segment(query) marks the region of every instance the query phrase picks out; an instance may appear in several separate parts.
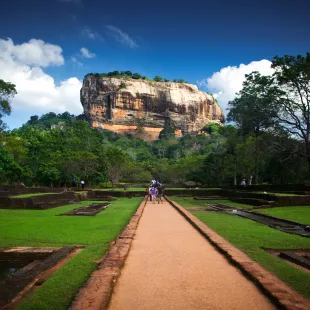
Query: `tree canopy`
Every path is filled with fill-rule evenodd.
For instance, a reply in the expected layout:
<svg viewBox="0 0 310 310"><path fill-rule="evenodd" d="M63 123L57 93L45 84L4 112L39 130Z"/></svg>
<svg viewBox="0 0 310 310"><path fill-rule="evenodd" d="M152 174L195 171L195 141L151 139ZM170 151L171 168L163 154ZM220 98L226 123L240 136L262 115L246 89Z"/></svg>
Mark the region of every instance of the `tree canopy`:
<svg viewBox="0 0 310 310"><path fill-rule="evenodd" d="M3 122L2 117L6 115L10 115L11 111L11 105L10 101L13 96L17 94L16 89L14 84L7 82L3 81L5 80L0 79L0 131L1 131L5 128L5 124Z"/></svg>

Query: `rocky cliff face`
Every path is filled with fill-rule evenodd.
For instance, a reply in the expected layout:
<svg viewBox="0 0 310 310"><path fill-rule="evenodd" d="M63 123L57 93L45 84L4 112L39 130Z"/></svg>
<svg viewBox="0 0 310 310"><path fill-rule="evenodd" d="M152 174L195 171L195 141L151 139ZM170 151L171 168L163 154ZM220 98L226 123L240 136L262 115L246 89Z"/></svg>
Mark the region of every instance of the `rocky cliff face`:
<svg viewBox="0 0 310 310"><path fill-rule="evenodd" d="M208 122L220 122L224 120L223 111L214 101L212 96L198 90L197 86L183 83L161 82L153 82L144 80L124 79L101 77L97 75L87 75L84 79L81 91L81 102L83 106L85 115L93 127L105 129L121 133L137 133L143 127L144 139L157 139L160 132L168 122L174 129L177 135L196 132L203 128Z"/></svg>

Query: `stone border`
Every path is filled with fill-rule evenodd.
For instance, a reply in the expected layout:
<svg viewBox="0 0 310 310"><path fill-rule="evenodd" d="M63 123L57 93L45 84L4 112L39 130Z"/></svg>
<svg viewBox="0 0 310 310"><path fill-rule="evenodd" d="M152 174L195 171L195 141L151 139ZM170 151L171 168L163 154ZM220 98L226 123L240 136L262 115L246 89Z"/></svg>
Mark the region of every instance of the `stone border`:
<svg viewBox="0 0 310 310"><path fill-rule="evenodd" d="M78 247L74 246L65 246L63 247L46 247L42 248L30 247L20 247L1 249L2 259L4 263L13 260L13 261L19 258L24 261L29 261L26 265L18 270L10 277L0 281L0 309L15 309L15 306L21 302L24 297L25 297L38 286L40 285L51 275L66 262L68 257L77 254Z"/></svg>
<svg viewBox="0 0 310 310"><path fill-rule="evenodd" d="M121 270L127 257L139 222L147 202L147 195L140 205L128 224L115 241L112 242L109 250L100 260L100 262L97 268L92 274L83 287L79 291L72 304L69 310L85 310L89 309L94 310L98 310L107 309L116 282L121 273Z"/></svg>
<svg viewBox="0 0 310 310"><path fill-rule="evenodd" d="M165 196L168 202L198 230L203 236L207 238L212 245L218 250L233 264L237 267L251 280L281 309L296 310L305 310L310 309L310 301L304 297L270 272L268 271L259 264L253 260L243 252L229 243L229 242L214 231L192 214L177 203Z"/></svg>

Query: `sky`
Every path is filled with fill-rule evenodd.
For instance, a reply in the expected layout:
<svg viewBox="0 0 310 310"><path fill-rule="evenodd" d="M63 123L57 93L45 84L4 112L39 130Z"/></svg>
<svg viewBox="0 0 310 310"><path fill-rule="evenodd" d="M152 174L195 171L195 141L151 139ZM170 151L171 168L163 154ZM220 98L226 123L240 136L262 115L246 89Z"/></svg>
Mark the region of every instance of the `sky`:
<svg viewBox="0 0 310 310"><path fill-rule="evenodd" d="M116 70L123 71L127 70L151 77L159 75L172 80L182 78L203 90L213 93L226 113L228 101L233 99L236 93L241 89L245 74L256 70L264 74L271 74L270 62L274 56L305 54L310 51L310 0L282 1L275 0L245 1L241 0L231 1L224 0L210 1L171 1L167 0L143 1L62 0L12 0L1 3L0 20L0 79L14 83L18 93L12 100L12 114L4 119L10 129L18 128L32 116L50 112L60 113L67 111L73 114L79 114L83 112L80 100L80 91L84 76L88 73L102 73Z"/></svg>

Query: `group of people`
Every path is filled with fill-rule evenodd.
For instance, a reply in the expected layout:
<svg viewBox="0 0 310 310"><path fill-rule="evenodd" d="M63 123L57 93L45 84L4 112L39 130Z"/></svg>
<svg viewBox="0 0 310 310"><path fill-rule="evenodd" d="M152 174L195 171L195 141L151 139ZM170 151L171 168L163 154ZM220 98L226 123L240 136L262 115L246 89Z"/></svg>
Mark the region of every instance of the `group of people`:
<svg viewBox="0 0 310 310"><path fill-rule="evenodd" d="M77 187L77 182L75 178L73 178L72 183L72 187ZM86 181L82 180L80 181L80 185L82 189L83 190L85 186L85 182Z"/></svg>
<svg viewBox="0 0 310 310"><path fill-rule="evenodd" d="M164 189L163 188L159 181L155 179L153 179L149 187L149 191L150 201L152 201L154 205L157 200L158 204L161 202L162 204L163 202L162 198Z"/></svg>
<svg viewBox="0 0 310 310"><path fill-rule="evenodd" d="M248 180L247 182L246 179L242 179L241 183L239 184L244 187L249 186L251 186L252 182L253 176L251 175Z"/></svg>

